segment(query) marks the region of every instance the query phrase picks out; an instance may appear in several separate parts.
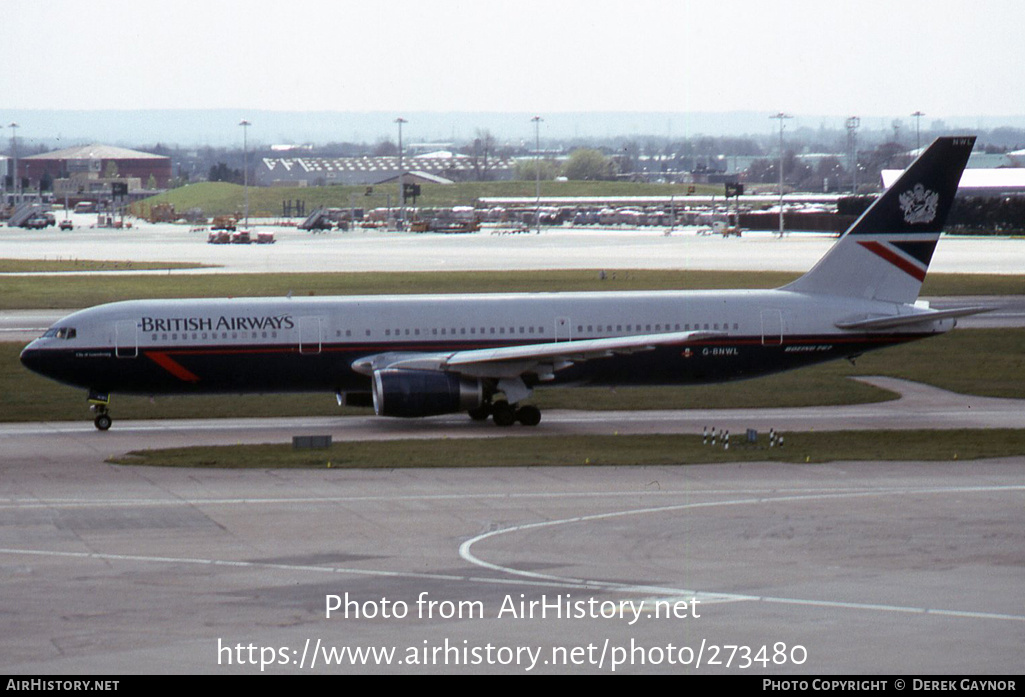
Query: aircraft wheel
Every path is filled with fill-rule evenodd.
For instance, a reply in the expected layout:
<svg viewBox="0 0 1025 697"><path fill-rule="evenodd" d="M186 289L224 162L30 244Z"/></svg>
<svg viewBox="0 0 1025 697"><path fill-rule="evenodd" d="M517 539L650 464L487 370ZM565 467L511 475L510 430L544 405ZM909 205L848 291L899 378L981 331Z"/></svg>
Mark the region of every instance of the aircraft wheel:
<svg viewBox="0 0 1025 697"><path fill-rule="evenodd" d="M528 405L518 409L516 415L519 422L525 426L537 426L541 420L541 410L535 406Z"/></svg>
<svg viewBox="0 0 1025 697"><path fill-rule="evenodd" d="M491 412L489 405L485 404L479 407L469 410L468 413L471 419L475 421L484 421L490 416Z"/></svg>
<svg viewBox="0 0 1025 697"><path fill-rule="evenodd" d="M107 413L97 414L94 420L94 424L97 429L101 431L106 431L112 426L112 419Z"/></svg>
<svg viewBox="0 0 1025 697"><path fill-rule="evenodd" d="M516 421L516 410L506 402L502 401L494 404L492 408L492 414L493 420L496 426L506 427L513 425Z"/></svg>

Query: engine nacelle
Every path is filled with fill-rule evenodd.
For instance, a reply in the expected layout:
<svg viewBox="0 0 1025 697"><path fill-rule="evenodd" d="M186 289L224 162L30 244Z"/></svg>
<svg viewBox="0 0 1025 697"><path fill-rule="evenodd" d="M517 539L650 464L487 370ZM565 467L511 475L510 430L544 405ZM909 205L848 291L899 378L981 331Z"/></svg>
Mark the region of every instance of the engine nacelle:
<svg viewBox="0 0 1025 697"><path fill-rule="evenodd" d="M483 386L480 380L469 379L451 373L423 370L386 369L374 372L373 387L373 402L376 415L398 417L421 417L454 413L480 407L483 403Z"/></svg>

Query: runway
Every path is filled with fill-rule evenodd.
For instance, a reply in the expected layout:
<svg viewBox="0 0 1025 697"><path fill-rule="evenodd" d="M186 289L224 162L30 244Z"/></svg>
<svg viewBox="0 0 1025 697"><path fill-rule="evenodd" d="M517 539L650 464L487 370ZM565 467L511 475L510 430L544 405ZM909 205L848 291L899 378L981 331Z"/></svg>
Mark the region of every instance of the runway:
<svg viewBox="0 0 1025 697"><path fill-rule="evenodd" d="M1025 628L1019 573L1025 560L1023 458L957 463L836 463L818 466L769 464L683 467L260 471L163 470L103 464L109 455L138 447L283 440L296 433L331 433L336 440L405 437L465 437L509 432L453 418L414 422L341 417L337 419L137 422L123 420L105 435L83 424L6 424L0 427L0 573L4 580L0 668L10 673L431 673L437 672L566 673L1015 673ZM533 433L694 432L707 419L764 428L880 427L1025 426L1023 402L966 397L900 381L873 377L873 384L905 392L903 399L878 405L799 410L627 413L552 412ZM375 658L338 652L356 648L379 651Z"/></svg>
<svg viewBox="0 0 1025 697"><path fill-rule="evenodd" d="M838 463L820 466L772 465L660 468L391 471L185 471L128 469L85 462L80 454L25 464L41 470L35 482L5 483L0 515L4 531L0 562L4 579L2 668L12 674L111 673L645 673L778 674L797 673L1017 673L1025 621L1019 595L1023 556L1021 460L962 463Z"/></svg>
<svg viewBox="0 0 1025 697"><path fill-rule="evenodd" d="M793 233L781 239L772 232L752 231L737 239L699 233L697 228L680 228L667 235L665 228L544 228L541 234L503 234L501 229L484 227L479 233L454 235L405 233L364 230L315 234L290 227L262 225L253 229L274 232L277 242L272 245L207 245L205 232L191 232L183 226L136 221L130 231L89 228L84 219L95 221L95 216L84 216L73 232L3 229L5 259L41 259L181 262L212 265L210 269L146 272L152 274L313 272L506 270L513 269L630 269L808 271L837 239L833 234ZM943 236L929 265L932 273L1021 274L1025 271L1025 240L1002 237Z"/></svg>

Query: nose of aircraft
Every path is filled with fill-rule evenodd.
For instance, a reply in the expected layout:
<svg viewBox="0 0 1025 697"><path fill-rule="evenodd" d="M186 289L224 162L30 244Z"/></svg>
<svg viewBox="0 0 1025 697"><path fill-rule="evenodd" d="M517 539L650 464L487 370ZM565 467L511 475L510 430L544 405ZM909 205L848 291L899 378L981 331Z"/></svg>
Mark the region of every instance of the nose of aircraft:
<svg viewBox="0 0 1025 697"><path fill-rule="evenodd" d="M20 355L20 360L23 365L34 372L41 374L46 374L43 368L44 360L43 352L37 346L37 341L33 341L24 348Z"/></svg>

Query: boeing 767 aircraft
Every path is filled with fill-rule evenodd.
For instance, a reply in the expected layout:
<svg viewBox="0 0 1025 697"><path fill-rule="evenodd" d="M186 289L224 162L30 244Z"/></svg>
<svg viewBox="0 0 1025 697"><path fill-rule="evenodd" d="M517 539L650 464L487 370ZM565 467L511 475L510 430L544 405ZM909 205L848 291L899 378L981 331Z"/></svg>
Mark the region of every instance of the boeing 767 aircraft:
<svg viewBox="0 0 1025 697"><path fill-rule="evenodd" d="M225 393L335 392L340 402L372 404L378 416L421 417L466 411L476 420L491 417L498 426L539 424L541 411L524 403L539 384L651 385L704 383L753 377L823 362L946 332L958 317L985 311L977 307L935 311L915 302L975 140L974 136L938 138L848 230L810 271L784 287L768 290L623 292L157 300L116 302L78 311L62 319L22 351L22 363L42 375L87 390L98 430L110 428L110 393L153 395Z"/></svg>

